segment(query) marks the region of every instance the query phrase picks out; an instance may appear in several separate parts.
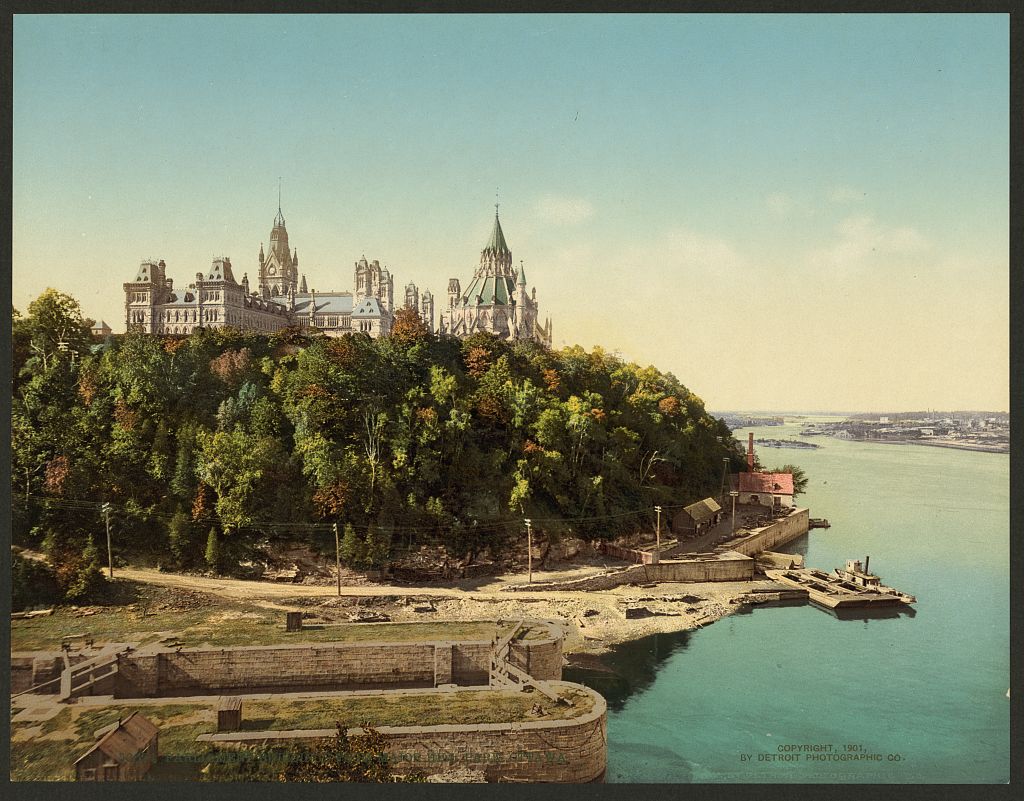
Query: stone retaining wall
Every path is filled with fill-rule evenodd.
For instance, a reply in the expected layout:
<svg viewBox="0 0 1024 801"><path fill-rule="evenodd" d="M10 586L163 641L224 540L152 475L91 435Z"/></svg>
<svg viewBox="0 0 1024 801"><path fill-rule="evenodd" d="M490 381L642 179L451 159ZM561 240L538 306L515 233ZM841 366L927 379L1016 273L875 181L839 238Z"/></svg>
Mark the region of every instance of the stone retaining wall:
<svg viewBox="0 0 1024 801"><path fill-rule="evenodd" d="M524 585L514 588L518 590L541 590L548 589L592 591L606 590L629 583L674 582L748 581L753 579L755 563L748 555L727 551L722 553L696 555L692 558L685 559L663 560L657 564L638 565L588 578L571 581Z"/></svg>
<svg viewBox="0 0 1024 801"><path fill-rule="evenodd" d="M776 547L788 543L809 531L809 509L800 507L787 516L767 526L756 530L741 539L728 543L727 547L731 550L750 556L754 556L763 551L772 550Z"/></svg>
<svg viewBox="0 0 1024 801"><path fill-rule="evenodd" d="M600 779L605 772L607 756L607 708L604 699L597 693L580 685L552 681L551 689L568 688L588 693L594 702L591 711L575 719L505 723L411 727L381 727L377 730L388 737L387 750L396 773L423 772L429 774L442 772L453 767L464 767L482 770L488 781L511 781L583 783ZM289 731L237 732L202 735L198 739L222 747L314 741L335 736L335 729ZM349 729L349 735L362 734L360 729Z"/></svg>
<svg viewBox="0 0 1024 801"><path fill-rule="evenodd" d="M118 698L218 693L225 691L240 691L256 687L282 691L319 688L330 689L356 686L395 687L415 685L430 687L453 683L464 686L488 684L491 641L464 641L458 642L344 643L320 643L297 646L266 646L194 649L122 655L113 692ZM560 680L562 668L562 639L560 635L546 638L514 641L511 650L512 661L538 679Z"/></svg>

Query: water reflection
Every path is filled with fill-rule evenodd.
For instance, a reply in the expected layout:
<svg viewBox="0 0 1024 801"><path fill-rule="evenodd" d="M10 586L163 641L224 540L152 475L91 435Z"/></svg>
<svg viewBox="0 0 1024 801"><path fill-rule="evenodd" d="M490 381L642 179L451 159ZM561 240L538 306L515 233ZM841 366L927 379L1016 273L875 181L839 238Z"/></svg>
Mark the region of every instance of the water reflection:
<svg viewBox="0 0 1024 801"><path fill-rule="evenodd" d="M642 691L652 684L661 665L671 656L687 648L692 631L658 634L613 646L610 653L599 655L569 654L570 665L563 670L563 680L581 683L601 693L606 699L610 710L620 710L630 696Z"/></svg>
<svg viewBox="0 0 1024 801"><path fill-rule="evenodd" d="M912 606L904 605L876 608L864 607L838 608L832 609L811 603L815 608L825 612L840 620L867 621L881 619L893 619L903 616L911 618L915 617L917 612Z"/></svg>

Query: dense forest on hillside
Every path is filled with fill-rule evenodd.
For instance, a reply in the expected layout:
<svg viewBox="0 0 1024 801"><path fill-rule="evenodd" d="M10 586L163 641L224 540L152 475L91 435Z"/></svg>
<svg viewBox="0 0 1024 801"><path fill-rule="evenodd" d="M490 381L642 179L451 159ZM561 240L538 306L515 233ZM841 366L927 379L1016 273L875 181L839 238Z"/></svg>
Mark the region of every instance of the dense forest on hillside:
<svg viewBox="0 0 1024 801"><path fill-rule="evenodd" d="M66 590L77 584L85 593L106 553L102 504L108 502L116 554L160 559L167 566L228 570L263 540L287 534L333 551L332 522L342 528L344 560L357 569L382 565L396 553L427 543L440 544L462 561L486 550L499 553L524 536L523 517L532 518L537 537L608 538L652 525L654 504L678 506L718 490L725 456L742 465L741 453L725 424L706 414L702 401L671 375L577 346L552 351L530 342L505 342L483 334L464 340L429 335L413 312L399 311L392 335L375 341L360 333L336 338L290 330L269 336L224 329L200 331L188 337L162 337L133 333L94 340L74 298L49 289L13 320L12 481L15 542L47 551Z"/></svg>

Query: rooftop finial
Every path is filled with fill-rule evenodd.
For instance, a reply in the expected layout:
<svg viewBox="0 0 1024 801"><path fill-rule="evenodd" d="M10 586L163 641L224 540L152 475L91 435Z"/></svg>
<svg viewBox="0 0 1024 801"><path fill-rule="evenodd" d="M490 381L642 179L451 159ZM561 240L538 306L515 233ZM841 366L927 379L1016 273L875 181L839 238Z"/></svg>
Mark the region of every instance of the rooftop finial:
<svg viewBox="0 0 1024 801"><path fill-rule="evenodd" d="M496 188L496 196L495 194L496 201L495 203L496 219L498 215L499 203L499 190L500 189Z"/></svg>
<svg viewBox="0 0 1024 801"><path fill-rule="evenodd" d="M282 181L281 177L279 177L279 215L281 212L281 181Z"/></svg>

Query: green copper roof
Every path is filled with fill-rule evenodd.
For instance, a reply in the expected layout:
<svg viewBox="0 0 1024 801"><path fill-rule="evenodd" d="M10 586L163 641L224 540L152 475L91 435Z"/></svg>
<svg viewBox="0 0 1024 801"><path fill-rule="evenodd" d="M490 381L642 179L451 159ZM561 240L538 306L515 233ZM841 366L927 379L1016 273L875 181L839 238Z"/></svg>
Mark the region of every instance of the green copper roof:
<svg viewBox="0 0 1024 801"><path fill-rule="evenodd" d="M526 284L526 280L524 268L521 261L517 275L517 284L525 286Z"/></svg>
<svg viewBox="0 0 1024 801"><path fill-rule="evenodd" d="M462 300L463 305L478 305L477 299L479 295L479 303L485 305L494 304L507 305L514 296L514 284L512 278L505 276L479 276L474 279L466 290Z"/></svg>
<svg viewBox="0 0 1024 801"><path fill-rule="evenodd" d="M511 255L511 252L506 243L500 223L497 212L496 212L493 230L489 239L484 249L485 251L490 250L497 253Z"/></svg>

